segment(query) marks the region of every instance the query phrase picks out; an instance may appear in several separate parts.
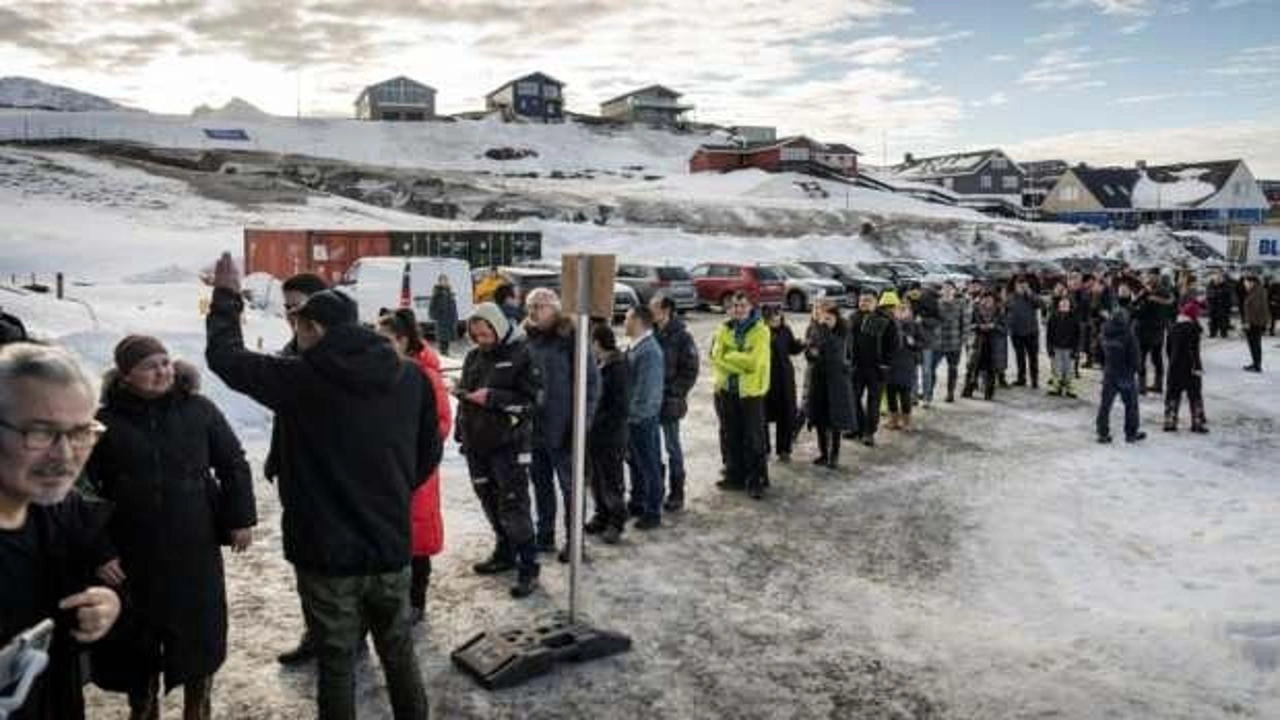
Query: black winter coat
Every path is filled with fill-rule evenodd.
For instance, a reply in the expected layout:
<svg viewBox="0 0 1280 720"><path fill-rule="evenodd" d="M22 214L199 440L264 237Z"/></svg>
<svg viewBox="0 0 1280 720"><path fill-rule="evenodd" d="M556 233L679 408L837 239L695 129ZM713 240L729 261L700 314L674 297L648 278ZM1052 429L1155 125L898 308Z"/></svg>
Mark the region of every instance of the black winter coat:
<svg viewBox="0 0 1280 720"><path fill-rule="evenodd" d="M857 312L850 321L848 345L853 373L865 376L884 375L892 362L892 355L897 343L895 321L882 311L878 310L871 313Z"/></svg>
<svg viewBox="0 0 1280 720"><path fill-rule="evenodd" d="M1207 297L1208 311L1211 318L1222 321L1229 320L1235 297L1231 284L1225 280L1221 282L1210 282L1207 287Z"/></svg>
<svg viewBox="0 0 1280 720"><path fill-rule="evenodd" d="M1040 329L1039 314L1041 310L1041 303L1039 299L1030 293L1026 294L1015 293L1010 296L1007 307L1008 329L1009 335L1016 337L1038 337Z"/></svg>
<svg viewBox="0 0 1280 720"><path fill-rule="evenodd" d="M588 443L593 452L599 449L625 449L628 445L628 415L630 406L629 367L624 355L619 352L612 352L600 357L599 364L601 379L601 400L589 432Z"/></svg>
<svg viewBox="0 0 1280 720"><path fill-rule="evenodd" d="M1140 345L1159 347L1163 342L1165 329L1168 323L1168 312L1173 303L1173 297L1158 288L1153 292L1144 293L1137 301L1134 310L1135 326Z"/></svg>
<svg viewBox="0 0 1280 720"><path fill-rule="evenodd" d="M1071 312L1066 313L1056 312L1048 320L1047 335L1047 346L1050 353L1060 350L1068 350L1073 353L1078 351L1080 340L1081 325L1075 313Z"/></svg>
<svg viewBox="0 0 1280 720"><path fill-rule="evenodd" d="M807 413L809 421L813 426L824 429L853 430L856 422L853 414L854 400L846 348L847 342L848 325L842 318L832 329L812 322L806 332L806 358L809 363L807 389Z"/></svg>
<svg viewBox="0 0 1280 720"><path fill-rule="evenodd" d="M386 339L365 328L347 324L331 328L317 345L292 358L253 353L244 348L240 322L242 301L229 290L217 288L207 318L208 343L206 353L209 368L231 388L250 396L276 413L280 422L279 454L283 536L286 558L301 571L336 577L372 575L399 571L410 563L410 495L438 467L442 449L433 390L417 364L401 360Z"/></svg>
<svg viewBox="0 0 1280 720"><path fill-rule="evenodd" d="M1200 353L1202 330L1198 322L1192 321L1175 323L1169 330L1166 343L1168 361L1167 377L1171 384L1178 383L1184 386L1189 383L1195 373L1203 370Z"/></svg>
<svg viewBox="0 0 1280 720"><path fill-rule="evenodd" d="M252 527L257 523L251 471L240 443L221 412L210 400L198 394L198 370L179 362L175 388L163 397L147 400L132 393L110 372L104 382L104 400L97 418L107 427L87 466L87 478L95 493L115 505L110 532L128 582L124 587L134 611L112 639L94 650L94 682L107 689L122 691L141 686L150 675L163 671L168 688L214 674L226 657L227 610L221 547L231 530Z"/></svg>
<svg viewBox="0 0 1280 720"><path fill-rule="evenodd" d="M9 716L10 720L83 720L85 713L82 687L87 680L82 672L85 647L71 638L65 616L56 606L62 599L103 583L95 579L96 569L116 555L106 531L111 511L109 503L86 499L74 491L63 501L50 506L28 506L28 523L32 524L35 538L33 563L38 585L33 589L37 616L19 617L0 603L0 646L7 644L13 637L46 619L54 619L57 624L50 654L50 664L34 685L22 709ZM14 589L14 580L0 575L0 598Z"/></svg>
<svg viewBox="0 0 1280 720"><path fill-rule="evenodd" d="M924 335L920 324L914 320L897 322L897 342L893 354L887 383L893 385L911 387L915 384L917 369L922 359L921 355L924 344Z"/></svg>
<svg viewBox="0 0 1280 720"><path fill-rule="evenodd" d="M1104 366L1104 380L1114 382L1135 382L1140 363L1140 349L1127 312L1121 310L1116 312L1101 327L1101 344Z"/></svg>
<svg viewBox="0 0 1280 720"><path fill-rule="evenodd" d="M527 352L543 378L541 393L537 399L533 427L533 447L561 450L571 448L573 426L575 351L576 331L570 319L564 318L550 330L542 330L529 322L525 323ZM593 416L599 393L599 372L594 362L588 362L587 403L588 427Z"/></svg>
<svg viewBox="0 0 1280 720"><path fill-rule="evenodd" d="M683 321L673 316L665 328L655 328L655 335L663 351L664 365L664 381L663 402L660 417L663 421L681 419L687 414L687 398L696 383L699 372L699 358L695 340Z"/></svg>
<svg viewBox="0 0 1280 720"><path fill-rule="evenodd" d="M432 322L437 342L450 343L456 339L457 329L459 321L457 304L452 288L437 284L433 289L428 308L428 315Z"/></svg>
<svg viewBox="0 0 1280 720"><path fill-rule="evenodd" d="M535 406L542 391L543 379L538 366L534 363L522 334L513 333L506 341L487 350L477 347L469 351L464 361L458 392L465 393L486 388L489 392L487 402L483 407L460 398L458 405L457 434L459 443L467 454L487 454L500 449L524 452L532 448L534 414Z"/></svg>
<svg viewBox="0 0 1280 720"><path fill-rule="evenodd" d="M805 345L796 339L791 328L784 323L780 328L771 328L770 385L766 400L766 422L784 422L793 418L797 408L797 395L794 364L791 357L805 351Z"/></svg>

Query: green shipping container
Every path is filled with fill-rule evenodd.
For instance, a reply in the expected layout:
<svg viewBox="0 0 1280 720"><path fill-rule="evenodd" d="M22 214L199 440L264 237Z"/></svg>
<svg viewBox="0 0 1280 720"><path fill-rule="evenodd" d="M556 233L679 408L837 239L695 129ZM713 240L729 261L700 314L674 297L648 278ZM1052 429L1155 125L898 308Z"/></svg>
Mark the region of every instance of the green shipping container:
<svg viewBox="0 0 1280 720"><path fill-rule="evenodd" d="M458 230L450 231L410 232L396 231L391 233L391 254L395 256L442 257L466 260L472 268L519 264L541 259L542 240L541 233L524 231L518 232L483 230Z"/></svg>

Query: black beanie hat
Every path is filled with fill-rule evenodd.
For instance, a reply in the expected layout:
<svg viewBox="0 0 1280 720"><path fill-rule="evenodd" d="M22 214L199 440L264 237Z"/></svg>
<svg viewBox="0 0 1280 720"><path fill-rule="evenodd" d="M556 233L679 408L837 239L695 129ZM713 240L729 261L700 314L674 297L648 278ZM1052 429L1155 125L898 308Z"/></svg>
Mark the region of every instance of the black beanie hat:
<svg viewBox="0 0 1280 720"><path fill-rule="evenodd" d="M341 325L358 323L357 303L344 293L334 290L325 290L312 295L301 305L294 312L297 316L309 319L326 329Z"/></svg>

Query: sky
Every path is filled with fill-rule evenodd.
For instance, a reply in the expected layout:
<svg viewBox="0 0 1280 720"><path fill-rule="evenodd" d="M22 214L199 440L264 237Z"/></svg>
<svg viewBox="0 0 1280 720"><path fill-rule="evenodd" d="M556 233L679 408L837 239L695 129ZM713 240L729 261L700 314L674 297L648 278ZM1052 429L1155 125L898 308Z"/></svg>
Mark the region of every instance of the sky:
<svg viewBox="0 0 1280 720"><path fill-rule="evenodd" d="M1192 161L1244 157L1258 177L1280 176L1280 0L807 0L801 4L772 0L82 0L0 0L0 72L69 86L154 112L187 113L202 103L220 105L235 96L280 115L349 116L362 86L403 73L437 89L439 112L482 110L484 94L509 80L537 69L564 81L568 110L597 114L600 101L657 82L683 92L698 122L774 125L782 132L853 144L870 164L899 161L906 151L919 156L1000 146L1018 160L1058 159L1099 164Z"/></svg>

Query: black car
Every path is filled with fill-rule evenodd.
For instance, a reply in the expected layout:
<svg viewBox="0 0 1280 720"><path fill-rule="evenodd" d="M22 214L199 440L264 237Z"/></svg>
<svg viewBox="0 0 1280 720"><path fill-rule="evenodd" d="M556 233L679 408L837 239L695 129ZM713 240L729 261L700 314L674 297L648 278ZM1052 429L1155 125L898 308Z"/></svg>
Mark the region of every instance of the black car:
<svg viewBox="0 0 1280 720"><path fill-rule="evenodd" d="M850 296L855 298L865 290L880 295L884 290L891 289L894 285L890 280L873 275L851 264L841 264L822 261L800 261L799 264L808 268L823 277L841 282L846 288Z"/></svg>

